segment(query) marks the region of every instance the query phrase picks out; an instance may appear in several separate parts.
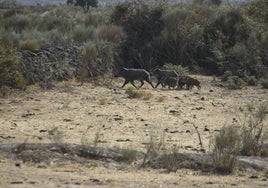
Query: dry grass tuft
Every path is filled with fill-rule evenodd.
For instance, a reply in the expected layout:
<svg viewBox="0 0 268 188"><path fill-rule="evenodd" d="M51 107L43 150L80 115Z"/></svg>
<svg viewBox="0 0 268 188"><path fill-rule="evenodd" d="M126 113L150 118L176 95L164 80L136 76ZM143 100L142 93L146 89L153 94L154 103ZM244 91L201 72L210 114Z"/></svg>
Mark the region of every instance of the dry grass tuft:
<svg viewBox="0 0 268 188"><path fill-rule="evenodd" d="M214 138L213 146L213 153L212 153L214 169L217 173L224 174L232 174L236 166L237 160L237 156L240 150L240 143L241 145L239 130L232 126L224 126L220 131Z"/></svg>
<svg viewBox="0 0 268 188"><path fill-rule="evenodd" d="M99 104L100 105L104 105L108 104L108 99L106 98L103 98L99 99L98 105Z"/></svg>
<svg viewBox="0 0 268 188"><path fill-rule="evenodd" d="M127 91L125 91L129 98L139 98L144 100L148 100L152 98L153 96L154 95L150 92L142 90L137 89L132 87L129 87L125 90Z"/></svg>

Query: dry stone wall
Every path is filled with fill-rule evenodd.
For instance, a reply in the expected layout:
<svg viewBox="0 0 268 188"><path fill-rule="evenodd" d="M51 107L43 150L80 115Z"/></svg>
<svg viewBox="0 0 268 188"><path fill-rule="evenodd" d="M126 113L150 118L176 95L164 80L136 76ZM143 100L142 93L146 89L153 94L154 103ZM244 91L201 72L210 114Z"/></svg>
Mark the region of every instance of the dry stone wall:
<svg viewBox="0 0 268 188"><path fill-rule="evenodd" d="M37 51L33 52L28 50L20 51L18 52L18 56L20 61L21 69L26 79L31 83L48 83L52 81L59 81L66 80L70 78L77 77L79 73L79 69L81 65L81 57L79 56L79 52L80 46L73 46L68 48L62 47L51 47Z"/></svg>

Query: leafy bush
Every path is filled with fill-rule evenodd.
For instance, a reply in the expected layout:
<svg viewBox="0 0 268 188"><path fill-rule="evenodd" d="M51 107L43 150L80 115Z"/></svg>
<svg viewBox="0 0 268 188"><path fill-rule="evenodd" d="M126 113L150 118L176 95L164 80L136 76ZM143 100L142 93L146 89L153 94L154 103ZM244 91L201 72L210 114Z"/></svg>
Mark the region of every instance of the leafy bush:
<svg viewBox="0 0 268 188"><path fill-rule="evenodd" d="M215 171L219 173L228 174L232 173L234 171L237 161L237 154L239 153L240 149L240 136L237 128L236 128L232 126L224 126L220 131L215 137L213 141L213 151L212 155L213 159L213 163Z"/></svg>
<svg viewBox="0 0 268 188"><path fill-rule="evenodd" d="M229 77L233 76L233 73L230 71L225 71L223 75L221 77L221 81L226 82L227 81Z"/></svg>
<svg viewBox="0 0 268 188"><path fill-rule="evenodd" d="M257 78L264 76L267 70L267 54L267 48L263 47L263 43L266 39L265 28L262 23L260 23L245 13L244 8L247 10L247 6L250 6L250 3L244 7L232 7L232 8L224 6L217 11L217 14L205 28L204 36L205 42L209 45L206 59L209 66L208 68L215 74L222 75L226 71L231 71L234 76L238 76L241 78L249 76L254 76ZM264 7L267 7L267 3L262 2Z"/></svg>
<svg viewBox="0 0 268 188"><path fill-rule="evenodd" d="M247 76L249 77L245 77L245 82L246 80L247 85L252 86L256 86L258 84L258 80L254 77L256 76Z"/></svg>
<svg viewBox="0 0 268 188"><path fill-rule="evenodd" d="M262 87L266 89L268 89L268 79L262 79L261 82Z"/></svg>
<svg viewBox="0 0 268 188"><path fill-rule="evenodd" d="M25 87L26 83L26 81L23 76L19 69L19 63L18 59L16 55L15 49L8 47L4 47L0 46L0 86L7 85L12 87L21 88Z"/></svg>
<svg viewBox="0 0 268 188"><path fill-rule="evenodd" d="M242 88L245 84L245 83L242 79L237 76L229 76L227 80L227 85L228 89L242 89Z"/></svg>
<svg viewBox="0 0 268 188"><path fill-rule="evenodd" d="M242 4L234 5L224 4L220 6L214 6L209 3L178 4L174 5L162 3L149 3L144 1L120 3L114 7L91 8L87 13L71 6L53 6L31 7L19 6L0 13L0 43L6 45L12 45L19 50L22 41L31 40L37 41L41 47L73 45L74 44L82 45L90 40L95 42L99 57L93 62L99 67L103 67L99 71L107 72L111 67L116 66L151 69L157 66L162 67L167 63L178 66L200 73L207 73L224 77L225 71L231 71L233 76L238 76L250 85L256 85L254 77L258 79L264 78L268 71L268 51L267 47L268 39L268 34L266 21L268 5L265 0L257 0ZM84 4L88 0L81 0ZM67 0L75 3L77 1ZM27 48L32 48L30 44ZM219 2L210 0L210 2Z"/></svg>

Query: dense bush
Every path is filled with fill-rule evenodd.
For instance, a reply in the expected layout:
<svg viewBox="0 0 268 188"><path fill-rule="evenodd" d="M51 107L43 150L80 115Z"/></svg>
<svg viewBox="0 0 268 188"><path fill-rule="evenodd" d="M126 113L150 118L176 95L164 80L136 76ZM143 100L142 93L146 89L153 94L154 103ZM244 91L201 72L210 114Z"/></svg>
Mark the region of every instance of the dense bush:
<svg viewBox="0 0 268 188"><path fill-rule="evenodd" d="M228 89L241 89L244 85L245 87L245 83L240 77L236 76L231 76L229 77L228 77L227 81L227 85Z"/></svg>
<svg viewBox="0 0 268 188"><path fill-rule="evenodd" d="M25 87L26 81L20 71L19 67L19 63L18 58L17 58L15 49L8 47L6 47L0 46L0 87L4 86L5 85L18 88L21 88Z"/></svg>
<svg viewBox="0 0 268 188"><path fill-rule="evenodd" d="M261 82L262 87L266 89L268 89L268 79L262 79Z"/></svg>
<svg viewBox="0 0 268 188"><path fill-rule="evenodd" d="M154 56L155 50L158 47L154 45L154 40L159 36L164 25L161 19L163 11L163 7L161 4L151 5L147 4L143 2L128 2L121 4L117 5L111 16L111 22L118 25L122 27L125 32L127 36L126 39L121 46L120 52L120 56L123 62L125 62L125 66L130 67L142 68L151 69L151 63L155 62Z"/></svg>
<svg viewBox="0 0 268 188"><path fill-rule="evenodd" d="M257 22L249 17L249 15L245 14L243 9L239 7L231 8L227 9L218 10L218 15L205 28L204 36L205 42L208 45L206 61L207 69L216 74L221 75L227 71L231 71L233 75L239 76L241 78L249 76L254 76L257 78L263 77L267 72L267 49L263 45L263 41L265 41L267 37L265 30L265 25ZM267 7L266 3L263 0L263 5Z"/></svg>

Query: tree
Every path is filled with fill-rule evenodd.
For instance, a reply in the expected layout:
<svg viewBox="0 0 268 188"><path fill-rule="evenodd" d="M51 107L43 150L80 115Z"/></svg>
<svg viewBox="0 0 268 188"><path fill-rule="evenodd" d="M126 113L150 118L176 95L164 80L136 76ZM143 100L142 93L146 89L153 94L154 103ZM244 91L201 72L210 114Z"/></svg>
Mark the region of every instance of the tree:
<svg viewBox="0 0 268 188"><path fill-rule="evenodd" d="M82 7L87 13L88 11L90 6L91 7L97 7L98 5L98 0L67 0L67 5L73 5Z"/></svg>
<svg viewBox="0 0 268 188"><path fill-rule="evenodd" d="M220 5L222 2L222 0L211 0L211 3L215 5Z"/></svg>

